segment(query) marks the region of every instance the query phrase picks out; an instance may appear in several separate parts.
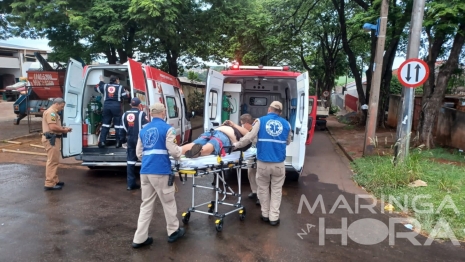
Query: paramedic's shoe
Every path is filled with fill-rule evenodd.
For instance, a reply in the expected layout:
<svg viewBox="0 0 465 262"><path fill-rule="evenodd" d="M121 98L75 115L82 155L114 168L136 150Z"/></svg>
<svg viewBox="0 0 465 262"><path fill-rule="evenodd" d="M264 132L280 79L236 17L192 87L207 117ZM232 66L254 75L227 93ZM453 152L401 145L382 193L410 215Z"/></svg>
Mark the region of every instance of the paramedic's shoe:
<svg viewBox="0 0 465 262"><path fill-rule="evenodd" d="M149 245L153 243L153 239L152 237L148 237L146 241L142 243L138 244L133 242L132 245L133 248L139 248L144 246Z"/></svg>
<svg viewBox="0 0 465 262"><path fill-rule="evenodd" d="M276 226L280 224L280 219L279 219L275 221L271 221L270 219L269 223L270 221L270 225L275 226Z"/></svg>
<svg viewBox="0 0 465 262"><path fill-rule="evenodd" d="M264 215L260 215L261 220L265 222L270 222L269 218L267 217L262 216Z"/></svg>
<svg viewBox="0 0 465 262"><path fill-rule="evenodd" d="M250 193L248 196L248 198L255 199L257 198L257 194L255 193Z"/></svg>
<svg viewBox="0 0 465 262"><path fill-rule="evenodd" d="M61 190L62 188L62 186L58 185L56 185L52 187L44 187L45 192L46 191L53 190Z"/></svg>
<svg viewBox="0 0 465 262"><path fill-rule="evenodd" d="M196 158L200 156L200 153L202 149L202 145L198 144L194 144L192 148L185 153L186 158Z"/></svg>
<svg viewBox="0 0 465 262"><path fill-rule="evenodd" d="M260 205L260 200L258 198L256 201L256 205L260 206L261 204Z"/></svg>
<svg viewBox="0 0 465 262"><path fill-rule="evenodd" d="M136 190L136 189L140 189L142 187L139 185L134 185L136 186L127 187L127 191Z"/></svg>
<svg viewBox="0 0 465 262"><path fill-rule="evenodd" d="M105 148L105 143L101 142L99 142L98 145L99 148Z"/></svg>
<svg viewBox="0 0 465 262"><path fill-rule="evenodd" d="M120 141L116 141L116 148L121 148L122 147L122 143Z"/></svg>
<svg viewBox="0 0 465 262"><path fill-rule="evenodd" d="M181 227L178 230L171 234L168 238L168 242L173 243L171 242L175 242L178 239L184 236L185 234L185 229Z"/></svg>
<svg viewBox="0 0 465 262"><path fill-rule="evenodd" d="M56 183L56 185L63 187L65 183L60 181L61 182Z"/></svg>

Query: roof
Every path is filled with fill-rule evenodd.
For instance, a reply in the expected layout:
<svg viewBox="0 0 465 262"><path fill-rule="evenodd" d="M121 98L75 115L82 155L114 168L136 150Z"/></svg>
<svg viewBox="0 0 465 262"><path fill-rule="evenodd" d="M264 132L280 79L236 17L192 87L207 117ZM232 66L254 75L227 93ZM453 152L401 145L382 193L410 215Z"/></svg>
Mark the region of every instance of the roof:
<svg viewBox="0 0 465 262"><path fill-rule="evenodd" d="M188 77L184 77L180 76L182 77L178 77L179 82L182 84L184 84L196 86L204 86L207 84L204 82L193 81L187 78Z"/></svg>
<svg viewBox="0 0 465 262"><path fill-rule="evenodd" d="M221 72L223 75L228 76L244 76L249 77L258 76L279 77L284 77L295 78L300 75L302 74L298 72L283 71L271 70L260 69L256 69L258 70L225 70Z"/></svg>
<svg viewBox="0 0 465 262"><path fill-rule="evenodd" d="M4 42L0 42L0 48L5 48L17 50L25 50L23 49L29 50L46 51L50 51L52 50L44 49L40 49L32 47L21 46L19 45L9 44Z"/></svg>

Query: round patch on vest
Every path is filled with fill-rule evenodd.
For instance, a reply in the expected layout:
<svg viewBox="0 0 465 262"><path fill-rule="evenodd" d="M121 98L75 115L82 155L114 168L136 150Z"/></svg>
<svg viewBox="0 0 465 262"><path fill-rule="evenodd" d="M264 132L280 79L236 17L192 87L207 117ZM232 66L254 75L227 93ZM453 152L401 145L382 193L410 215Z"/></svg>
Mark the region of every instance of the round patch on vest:
<svg viewBox="0 0 465 262"><path fill-rule="evenodd" d="M126 118L128 122L134 122L135 120L135 115L131 113L129 114L128 114Z"/></svg>
<svg viewBox="0 0 465 262"><path fill-rule="evenodd" d="M273 137L278 136L282 133L283 129L283 126L280 121L276 120L268 120L266 123L266 132Z"/></svg>
<svg viewBox="0 0 465 262"><path fill-rule="evenodd" d="M108 88L108 92L111 94L115 93L116 89L114 86L109 86Z"/></svg>
<svg viewBox="0 0 465 262"><path fill-rule="evenodd" d="M142 141L145 148L153 148L157 142L159 138L159 133L157 128L151 128L147 130L144 136L144 141Z"/></svg>

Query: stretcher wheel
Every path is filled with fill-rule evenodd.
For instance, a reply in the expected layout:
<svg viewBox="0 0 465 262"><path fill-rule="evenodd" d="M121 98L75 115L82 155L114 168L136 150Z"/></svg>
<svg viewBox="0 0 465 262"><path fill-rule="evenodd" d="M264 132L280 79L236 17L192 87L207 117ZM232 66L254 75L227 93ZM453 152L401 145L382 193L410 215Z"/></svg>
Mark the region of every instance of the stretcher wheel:
<svg viewBox="0 0 465 262"><path fill-rule="evenodd" d="M182 221L184 224L188 224L190 217L190 212L186 212L182 214Z"/></svg>
<svg viewBox="0 0 465 262"><path fill-rule="evenodd" d="M219 232L221 232L223 228L223 220L221 219L219 219L215 221L216 226L216 230Z"/></svg>
<svg viewBox="0 0 465 262"><path fill-rule="evenodd" d="M239 217L241 221L244 221L246 216L246 211L245 206L243 209L239 211Z"/></svg>

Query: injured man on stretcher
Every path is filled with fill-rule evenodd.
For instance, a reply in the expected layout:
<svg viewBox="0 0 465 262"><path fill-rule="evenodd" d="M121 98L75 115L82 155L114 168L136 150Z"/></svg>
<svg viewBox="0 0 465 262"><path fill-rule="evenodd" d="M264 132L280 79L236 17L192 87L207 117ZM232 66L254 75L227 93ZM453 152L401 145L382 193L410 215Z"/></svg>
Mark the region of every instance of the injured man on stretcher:
<svg viewBox="0 0 465 262"><path fill-rule="evenodd" d="M200 156L215 155L224 155L234 143L239 141L243 136L250 131L242 126L234 124L232 121L228 120L215 130L206 132L202 134L195 140L191 143L182 146L182 153L188 158L196 158ZM240 149L244 151L248 149L252 144L247 147ZM223 147L227 147L226 149Z"/></svg>

